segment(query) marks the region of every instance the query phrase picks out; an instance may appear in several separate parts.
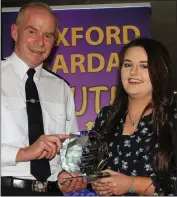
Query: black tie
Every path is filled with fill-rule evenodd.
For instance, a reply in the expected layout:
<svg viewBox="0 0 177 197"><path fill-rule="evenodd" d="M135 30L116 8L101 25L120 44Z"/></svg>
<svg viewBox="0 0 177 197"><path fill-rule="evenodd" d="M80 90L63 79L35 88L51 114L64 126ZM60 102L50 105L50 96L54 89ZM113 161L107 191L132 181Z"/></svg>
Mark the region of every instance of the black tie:
<svg viewBox="0 0 177 197"><path fill-rule="evenodd" d="M37 88L34 81L33 82L33 78L35 71L35 69L30 68L27 72L28 78L26 82L25 88L26 92L26 102L28 118L28 127L29 139L29 143L30 145L34 143L40 136L44 134L43 121L42 115L42 111L39 99ZM31 173L37 180L42 181L46 181L47 179L51 174L49 162L50 161L44 158L42 159L37 160L33 160L29 163L31 163Z"/></svg>

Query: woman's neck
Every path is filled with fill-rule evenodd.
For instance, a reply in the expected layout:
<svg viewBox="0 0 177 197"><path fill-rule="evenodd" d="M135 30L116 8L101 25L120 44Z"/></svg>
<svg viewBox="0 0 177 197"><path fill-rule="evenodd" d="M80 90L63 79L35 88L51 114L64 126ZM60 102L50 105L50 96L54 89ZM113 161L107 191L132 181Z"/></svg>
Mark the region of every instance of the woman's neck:
<svg viewBox="0 0 177 197"><path fill-rule="evenodd" d="M138 117L136 116L141 116L141 115L143 112L145 108L149 103L150 105L151 100L149 98L147 99L148 98L142 99L135 99L129 98L128 109L129 113L133 116ZM148 114L152 112L152 108L148 110L144 113L147 114Z"/></svg>

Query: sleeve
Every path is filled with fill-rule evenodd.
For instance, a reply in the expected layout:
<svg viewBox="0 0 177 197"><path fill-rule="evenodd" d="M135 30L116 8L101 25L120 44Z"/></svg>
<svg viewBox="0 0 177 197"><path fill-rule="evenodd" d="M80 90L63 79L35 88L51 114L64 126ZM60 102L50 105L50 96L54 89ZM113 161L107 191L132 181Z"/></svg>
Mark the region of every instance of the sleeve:
<svg viewBox="0 0 177 197"><path fill-rule="evenodd" d="M155 173L153 173L150 175L152 182L153 187L154 185L154 196L158 196L161 195L162 191L161 187L160 189L160 184L158 183L157 178Z"/></svg>
<svg viewBox="0 0 177 197"><path fill-rule="evenodd" d="M177 196L177 167L175 163L172 163L172 166L170 167L171 171L170 173L170 177L169 180L170 178L169 183L170 191L167 195Z"/></svg>
<svg viewBox="0 0 177 197"><path fill-rule="evenodd" d="M20 148L16 147L6 144L3 144L2 142L1 147L1 165L2 167L9 166L15 166L17 164L16 161L16 156Z"/></svg>
<svg viewBox="0 0 177 197"><path fill-rule="evenodd" d="M172 195L177 196L177 104L175 101L172 114L172 120L169 122L170 126L171 134L172 136L173 148L174 146L173 151L170 163L169 164L169 193L166 195Z"/></svg>
<svg viewBox="0 0 177 197"><path fill-rule="evenodd" d="M158 178L154 172L151 176L153 185L154 185L155 189L155 194L153 195L160 195L162 194L172 196L177 196L177 108L175 107L174 106L171 116L172 114L172 118L169 119L171 119L168 123L169 128L168 128L171 132L173 144L174 146L171 159L169 162L168 179L167 183L166 183L168 187L168 191L164 192L160 187L159 180L157 180Z"/></svg>
<svg viewBox="0 0 177 197"><path fill-rule="evenodd" d="M71 90L69 86L67 89L67 93L68 97L67 95L66 110L66 132L67 134L74 133L78 132L78 126L76 117L75 108L74 98Z"/></svg>
<svg viewBox="0 0 177 197"><path fill-rule="evenodd" d="M173 142L174 146L172 158L171 167L169 169L171 173L170 174L170 183L171 191L172 191L170 195L172 195L177 196L177 103L176 106L175 105L174 110L172 122L171 126Z"/></svg>
<svg viewBox="0 0 177 197"><path fill-rule="evenodd" d="M158 176L156 172L155 173L155 169L150 175L151 179L152 179L152 183L155 189L154 194L155 195L159 195L157 196L164 194L162 195L168 196L166 195L175 196L177 195L177 169L174 159L174 153L171 158L171 161L169 163L169 167L167 180L164 187L163 185L162 187L160 183L162 181L158 179L161 179L161 176ZM164 189L165 186L165 190Z"/></svg>
<svg viewBox="0 0 177 197"><path fill-rule="evenodd" d="M16 161L16 156L20 148L17 146L13 146L7 143L9 138L7 133L9 130L12 131L14 130L13 125L14 124L8 124L7 122L9 121L9 117L5 108L2 105L1 112L4 115L2 116L1 117L1 165L2 167L9 166L15 166L17 164Z"/></svg>

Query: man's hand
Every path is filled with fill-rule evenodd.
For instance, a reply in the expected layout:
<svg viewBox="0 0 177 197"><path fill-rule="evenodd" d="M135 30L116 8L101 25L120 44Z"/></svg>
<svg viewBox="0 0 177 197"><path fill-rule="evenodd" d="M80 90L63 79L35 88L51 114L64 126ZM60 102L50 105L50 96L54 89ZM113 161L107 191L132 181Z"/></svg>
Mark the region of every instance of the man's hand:
<svg viewBox="0 0 177 197"><path fill-rule="evenodd" d="M73 193L81 191L81 190L86 188L87 184L87 180L80 177L75 177L74 179L75 174L73 172L72 175L66 172L67 171L61 171L63 172L59 173L58 178L58 183L60 190L64 193ZM67 181L63 184L61 184L61 183L64 177L65 178L70 178L68 177L73 177L72 179Z"/></svg>
<svg viewBox="0 0 177 197"><path fill-rule="evenodd" d="M23 148L21 148L17 154L16 161L17 162L21 162L28 161L45 158L47 159L51 159L55 157L56 153L60 150L61 146L61 141L65 140L65 139L69 138L69 135L57 134L55 135L42 135L31 145L27 147Z"/></svg>

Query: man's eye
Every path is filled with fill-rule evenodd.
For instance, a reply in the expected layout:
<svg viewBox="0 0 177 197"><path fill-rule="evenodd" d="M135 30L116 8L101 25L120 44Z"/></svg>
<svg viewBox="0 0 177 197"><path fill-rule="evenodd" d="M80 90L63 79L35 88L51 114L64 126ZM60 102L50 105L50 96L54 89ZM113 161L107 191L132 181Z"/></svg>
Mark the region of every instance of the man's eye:
<svg viewBox="0 0 177 197"><path fill-rule="evenodd" d="M34 34L35 33L34 30L29 30L29 31L30 34Z"/></svg>
<svg viewBox="0 0 177 197"><path fill-rule="evenodd" d="M53 39L53 35L47 34L44 36L48 39L52 40Z"/></svg>

